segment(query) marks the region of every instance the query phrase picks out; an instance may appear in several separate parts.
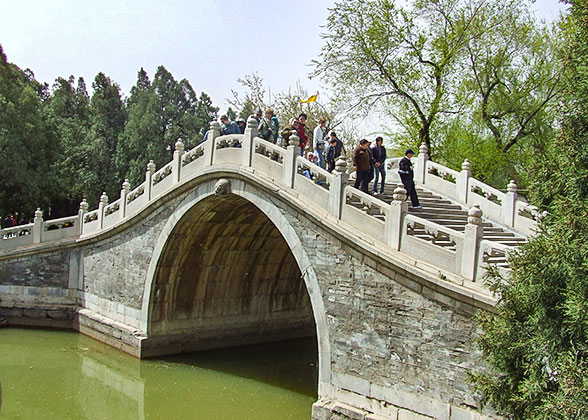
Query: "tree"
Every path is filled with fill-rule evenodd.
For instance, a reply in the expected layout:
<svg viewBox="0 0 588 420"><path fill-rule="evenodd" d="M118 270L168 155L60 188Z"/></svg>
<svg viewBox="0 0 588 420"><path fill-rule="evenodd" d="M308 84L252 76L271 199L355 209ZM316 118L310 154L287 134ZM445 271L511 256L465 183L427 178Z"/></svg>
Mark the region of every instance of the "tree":
<svg viewBox="0 0 588 420"><path fill-rule="evenodd" d="M127 101L128 105L129 118L118 146L116 159L121 179L128 178L133 186L143 181L147 162L152 159L158 168L170 161L177 141L181 139L187 150L199 144L211 120L216 119L218 108L214 107L209 96L203 92L198 99L195 92L187 80L176 81L171 73L161 65L155 75L153 83L151 83L145 71L141 69L138 74L137 84L131 89L131 95Z"/></svg>
<svg viewBox="0 0 588 420"><path fill-rule="evenodd" d="M239 117L246 119L258 109L267 109L268 105L265 100L265 89L263 86L263 78L256 72L250 75L246 75L242 78L238 78L237 82L243 86L246 90L245 94L243 98L239 96L238 92L231 90L234 99L227 100L230 106L239 111Z"/></svg>
<svg viewBox="0 0 588 420"><path fill-rule="evenodd" d="M479 343L490 371L473 376L474 382L489 401L503 414L514 419L588 419L588 219L588 151L586 147L588 120L588 2L584 0L573 0L571 13L563 23L561 35L565 42L560 71L563 76L563 102L561 116L561 133L547 148L545 156L536 162L531 189L533 199L543 204L548 211L539 233L512 261L512 276L506 280L495 274L491 278L493 288L500 298L495 314L485 312L478 317L483 330Z"/></svg>
<svg viewBox="0 0 588 420"><path fill-rule="evenodd" d="M46 210L57 192L56 174L52 164L57 159L57 134L56 125L44 102L47 97L47 86L37 82L30 70L24 71L8 61L0 45L0 182L3 186L0 190L0 212L5 215L18 212L32 218L35 208L40 207Z"/></svg>
<svg viewBox="0 0 588 420"><path fill-rule="evenodd" d="M55 165L58 177L60 195L52 205L54 216L65 216L75 213L87 187L85 183L79 181L94 177L90 172L94 169L90 158L94 153L88 145L87 141L91 123L90 114L90 100L83 77L78 79L77 87L74 84L75 78L71 76L67 80L60 77L54 83L48 105L53 114L57 124L59 151L60 157Z"/></svg>
<svg viewBox="0 0 588 420"><path fill-rule="evenodd" d="M321 77L334 88L339 102L348 102L356 112L380 111L393 120L400 133L393 138L401 147L425 142L433 158L443 157L445 140L453 144L460 141L459 136L473 131L500 144L498 151L504 153L534 136L539 136L551 123L548 108L556 94L556 79L549 57L551 37L529 17L529 1L469 0L414 0L406 7L397 6L392 0L353 0L336 3L328 18L320 58L314 62L315 68L313 75Z"/></svg>
<svg viewBox="0 0 588 420"><path fill-rule="evenodd" d="M109 197L113 198L117 197L120 191L121 179L116 169L115 158L119 136L124 129L127 117L127 112L121 97L119 86L103 73L99 72L91 85L94 91L90 102L91 124L87 135L84 141L85 150L83 167L85 176L80 181L84 189L84 195L91 206L96 206L102 192L106 192Z"/></svg>

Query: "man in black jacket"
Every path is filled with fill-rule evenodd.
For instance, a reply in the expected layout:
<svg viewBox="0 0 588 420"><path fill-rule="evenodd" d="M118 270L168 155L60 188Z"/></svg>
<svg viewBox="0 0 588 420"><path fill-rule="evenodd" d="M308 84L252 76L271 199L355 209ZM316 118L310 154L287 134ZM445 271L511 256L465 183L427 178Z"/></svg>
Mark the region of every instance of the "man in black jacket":
<svg viewBox="0 0 588 420"><path fill-rule="evenodd" d="M408 196L411 200L412 207L418 209L422 208L419 202L414 181L414 175L412 163L410 159L415 155L412 149L407 149L405 153L405 157L400 160L399 164L399 168L398 172L401 178L403 184Z"/></svg>
<svg viewBox="0 0 588 420"><path fill-rule="evenodd" d="M376 144L372 148L372 156L374 168L374 180L372 188L372 193L377 196L378 192L378 181L381 175L380 193L378 194L383 194L384 192L386 172L385 170L386 150L383 144L383 138L379 136L376 139Z"/></svg>

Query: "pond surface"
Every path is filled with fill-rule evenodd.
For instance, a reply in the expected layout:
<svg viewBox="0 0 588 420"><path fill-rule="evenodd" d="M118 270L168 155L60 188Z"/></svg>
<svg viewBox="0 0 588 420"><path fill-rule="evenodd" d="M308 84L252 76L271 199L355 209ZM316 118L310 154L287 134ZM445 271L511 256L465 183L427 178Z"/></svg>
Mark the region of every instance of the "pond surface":
<svg viewBox="0 0 588 420"><path fill-rule="evenodd" d="M139 360L76 332L32 329L0 328L0 381L2 385L2 403L0 419L169 419L262 420L290 419L311 420L311 404L317 400L317 346L315 338L237 348L193 353L156 359Z"/></svg>

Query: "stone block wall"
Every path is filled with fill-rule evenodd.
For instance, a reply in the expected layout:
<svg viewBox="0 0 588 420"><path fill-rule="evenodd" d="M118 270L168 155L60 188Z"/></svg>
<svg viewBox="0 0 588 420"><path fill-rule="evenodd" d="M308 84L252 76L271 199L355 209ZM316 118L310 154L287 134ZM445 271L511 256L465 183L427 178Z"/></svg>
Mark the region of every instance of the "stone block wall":
<svg viewBox="0 0 588 420"><path fill-rule="evenodd" d="M7 257L0 260L0 320L9 325L58 327L63 328L72 328L77 305L77 290L75 289L79 266L79 255L75 249L69 249L55 249L33 254L23 255L11 258Z"/></svg>

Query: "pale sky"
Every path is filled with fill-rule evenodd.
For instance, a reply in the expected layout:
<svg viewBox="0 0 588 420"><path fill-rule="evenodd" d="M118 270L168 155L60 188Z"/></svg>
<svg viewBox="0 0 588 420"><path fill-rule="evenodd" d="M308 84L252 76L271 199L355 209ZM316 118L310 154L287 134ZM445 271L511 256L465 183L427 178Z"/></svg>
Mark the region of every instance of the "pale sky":
<svg viewBox="0 0 588 420"><path fill-rule="evenodd" d="M203 91L211 96L214 104L224 112L229 104L225 100L231 97L231 89L240 90L236 79L257 71L273 93L295 88L297 81L310 92L327 92L318 79L308 80L311 59L317 59L322 45L320 34L334 0L225 0L221 2L198 0L100 0L0 0L0 42L9 61L23 69L30 68L38 80L52 85L56 77L83 76L89 89L96 74L102 71L121 87L123 96L128 96L130 88L135 84L138 70L143 67L152 79L157 67L163 64L177 80L188 79L198 95ZM535 5L538 17L552 21L564 7L556 0L538 0Z"/></svg>

